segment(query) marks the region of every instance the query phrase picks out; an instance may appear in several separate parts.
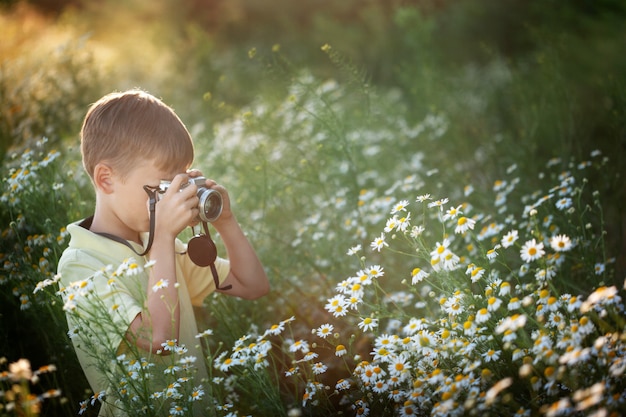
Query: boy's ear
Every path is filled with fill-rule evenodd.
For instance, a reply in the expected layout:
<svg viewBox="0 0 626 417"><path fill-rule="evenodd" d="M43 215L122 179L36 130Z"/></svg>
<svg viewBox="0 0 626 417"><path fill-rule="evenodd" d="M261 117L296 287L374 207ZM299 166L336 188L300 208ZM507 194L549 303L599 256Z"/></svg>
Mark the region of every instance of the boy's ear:
<svg viewBox="0 0 626 417"><path fill-rule="evenodd" d="M94 169L94 173L93 177L94 183L96 189L102 191L106 194L109 194L113 192L113 188L114 183L113 172L110 166L103 163L98 163Z"/></svg>

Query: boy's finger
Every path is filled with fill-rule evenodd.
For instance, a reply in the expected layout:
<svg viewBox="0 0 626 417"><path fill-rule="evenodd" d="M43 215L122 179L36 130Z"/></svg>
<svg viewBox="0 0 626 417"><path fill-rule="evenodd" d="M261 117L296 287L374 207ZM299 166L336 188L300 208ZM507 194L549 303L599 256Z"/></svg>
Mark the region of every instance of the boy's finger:
<svg viewBox="0 0 626 417"><path fill-rule="evenodd" d="M169 188L172 188L178 191L180 191L182 187L188 183L189 182L189 178L187 174L177 174L172 180Z"/></svg>
<svg viewBox="0 0 626 417"><path fill-rule="evenodd" d="M197 177L202 176L202 174L200 170L196 169L190 169L188 170L187 171L187 175L191 177Z"/></svg>

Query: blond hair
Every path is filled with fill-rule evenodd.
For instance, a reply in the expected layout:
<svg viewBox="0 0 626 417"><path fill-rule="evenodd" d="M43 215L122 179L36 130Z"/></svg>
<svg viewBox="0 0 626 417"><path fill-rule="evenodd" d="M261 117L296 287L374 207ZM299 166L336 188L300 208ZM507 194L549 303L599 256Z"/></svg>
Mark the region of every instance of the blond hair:
<svg viewBox="0 0 626 417"><path fill-rule="evenodd" d="M81 150L84 168L93 180L95 165L102 162L111 166L120 176L125 177L140 160L153 161L159 169L176 173L189 168L193 160L194 152L192 139L186 127L172 109L157 98L142 90L131 90L127 91L111 93L103 97L91 106L86 115L81 130Z"/></svg>

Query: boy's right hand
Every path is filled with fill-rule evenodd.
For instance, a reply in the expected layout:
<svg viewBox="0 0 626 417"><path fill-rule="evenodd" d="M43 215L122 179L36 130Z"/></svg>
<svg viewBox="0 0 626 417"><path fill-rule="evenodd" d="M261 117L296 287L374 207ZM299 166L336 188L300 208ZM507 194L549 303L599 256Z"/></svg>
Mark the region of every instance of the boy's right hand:
<svg viewBox="0 0 626 417"><path fill-rule="evenodd" d="M155 215L155 230L159 232L154 234L156 239L159 235L174 239L186 227L191 224L197 217L199 213L198 205L197 188L196 184L187 184L190 178L185 174L178 174L172 180L170 185L164 194L160 195L156 206Z"/></svg>

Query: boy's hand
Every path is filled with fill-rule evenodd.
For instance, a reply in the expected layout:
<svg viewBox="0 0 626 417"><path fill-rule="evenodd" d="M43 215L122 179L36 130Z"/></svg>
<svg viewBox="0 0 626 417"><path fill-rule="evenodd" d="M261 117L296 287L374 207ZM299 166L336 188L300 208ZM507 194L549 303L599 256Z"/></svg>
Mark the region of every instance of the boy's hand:
<svg viewBox="0 0 626 417"><path fill-rule="evenodd" d="M230 200L228 192L224 187L220 185L215 181L211 179L207 179L205 184L206 188L213 189L217 191L221 194L222 198L222 211L218 219L211 223L218 228L220 224L222 224L229 220L231 220L233 216L231 209ZM198 169L192 169L187 171L187 175L192 178L202 176L204 175ZM198 223L197 220L194 225Z"/></svg>
<svg viewBox="0 0 626 417"><path fill-rule="evenodd" d="M193 183L180 188L189 181L187 174L178 174L172 180L170 185L165 193L161 195L158 201L156 211L156 224L155 228L159 231L159 234L174 238L186 227L193 224L198 215L198 205L197 188Z"/></svg>

